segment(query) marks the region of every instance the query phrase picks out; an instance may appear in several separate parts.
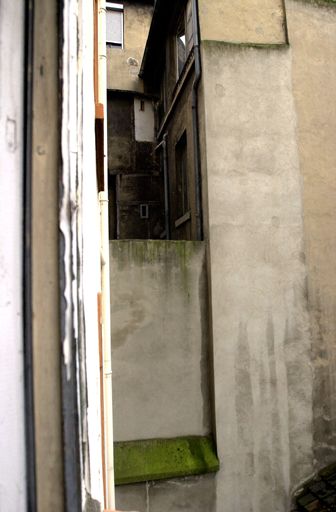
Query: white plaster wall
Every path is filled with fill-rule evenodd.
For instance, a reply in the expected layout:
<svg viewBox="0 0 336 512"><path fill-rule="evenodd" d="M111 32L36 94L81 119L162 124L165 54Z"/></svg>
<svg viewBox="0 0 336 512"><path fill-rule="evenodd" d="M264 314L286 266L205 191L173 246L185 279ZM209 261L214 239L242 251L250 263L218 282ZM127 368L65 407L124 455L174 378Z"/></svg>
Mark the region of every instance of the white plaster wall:
<svg viewBox="0 0 336 512"><path fill-rule="evenodd" d="M23 375L22 290L22 228L23 224L22 199L23 172L22 163L23 141L23 43L24 3L20 0L15 0L9 3L1 0L0 5L0 177L1 198L0 203L0 323L1 327L0 356L0 449L1 456L0 467L0 511L24 511L26 507L25 476L24 408Z"/></svg>
<svg viewBox="0 0 336 512"><path fill-rule="evenodd" d="M202 43L206 133L213 333L215 401L217 445L221 466L217 479L217 512L288 512L291 488L312 472L312 376L310 364L310 338L305 279L301 193L296 135L296 120L291 89L291 55L287 48L261 50L217 43Z"/></svg>
<svg viewBox="0 0 336 512"><path fill-rule="evenodd" d="M153 142L155 141L154 128L154 107L152 101L135 98L134 101L134 114L135 136L135 141L142 141ZM144 110L141 110L141 101L143 101L144 106Z"/></svg>

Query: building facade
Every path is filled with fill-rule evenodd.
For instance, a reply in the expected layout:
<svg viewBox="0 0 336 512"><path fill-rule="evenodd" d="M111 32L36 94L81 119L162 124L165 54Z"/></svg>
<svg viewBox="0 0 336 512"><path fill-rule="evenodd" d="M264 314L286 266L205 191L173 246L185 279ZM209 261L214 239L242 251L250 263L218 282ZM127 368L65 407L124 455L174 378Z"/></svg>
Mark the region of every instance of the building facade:
<svg viewBox="0 0 336 512"><path fill-rule="evenodd" d="M155 149L159 160L165 224L165 259L155 242L110 242L113 265L135 272L144 292L127 299L128 288L111 276L120 303L112 307L112 323L117 322L112 337L118 394L124 393L123 399L145 401L142 394L134 394L134 383L118 376L122 368L127 375L127 361L139 357L148 382L147 399L155 407L163 400L176 419L176 405L168 401L171 393L180 404L188 396L187 416L193 417L199 406L209 405L205 423L188 434L213 438L221 468L215 473L177 479L158 481L134 476L134 485L117 487L118 503L146 510L171 510L254 511L322 510L322 501L313 493L302 498L299 491L308 479L335 461L334 427L335 287L334 171L336 155L332 128L336 122L334 61L336 11L333 1L283 0L236 2L205 0L169 3L157 0L140 68L138 87L155 101ZM156 264L174 282L191 272L193 257L177 264L175 256L167 256L168 247L181 246L185 255L187 240L203 244L206 287L195 292L190 281L175 291L179 311L171 311L168 298L160 307L176 326L173 337L165 331L166 323L157 324L147 305L154 293L150 278ZM115 404L115 421L120 433L126 421L133 422L132 436L118 441L151 439L185 438L187 420L160 434L160 429L151 429L138 407L136 415L123 416L122 405ZM193 314L203 319L203 349L199 353L197 337L189 337L178 323L185 291L191 302L201 293L203 308L194 305ZM184 370L158 389L155 370L161 362L156 347L170 346L169 361L178 373L179 362L184 361ZM332 504L334 490L330 482L321 486ZM201 362L203 380L189 363L194 358ZM198 381L204 392L201 398L192 383ZM132 372L142 379L141 371L132 366ZM171 260L175 261L174 273L169 272ZM165 297L167 292L164 284L158 286ZM119 328L126 320L128 328L121 332ZM130 324L136 313L139 321ZM192 317L184 315L186 324Z"/></svg>

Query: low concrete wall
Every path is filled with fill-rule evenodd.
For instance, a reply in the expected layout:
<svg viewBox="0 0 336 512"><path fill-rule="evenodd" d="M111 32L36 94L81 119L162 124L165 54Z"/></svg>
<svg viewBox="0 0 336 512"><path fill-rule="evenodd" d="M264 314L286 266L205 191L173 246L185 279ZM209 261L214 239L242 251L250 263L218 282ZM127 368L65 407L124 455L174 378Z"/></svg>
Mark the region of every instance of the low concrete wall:
<svg viewBox="0 0 336 512"><path fill-rule="evenodd" d="M114 413L115 441L209 434L210 424L207 359L208 321L206 304L207 294L205 267L205 251L203 242L168 241L110 241L111 285L111 314L113 357Z"/></svg>
<svg viewBox="0 0 336 512"><path fill-rule="evenodd" d="M191 512L214 512L216 509L216 487L214 475L205 475L203 476L177 479L155 482L148 482L144 484L121 486L116 488L116 505L119 510L133 510L139 512L176 512L180 510ZM222 507L218 509L221 512L227 511Z"/></svg>

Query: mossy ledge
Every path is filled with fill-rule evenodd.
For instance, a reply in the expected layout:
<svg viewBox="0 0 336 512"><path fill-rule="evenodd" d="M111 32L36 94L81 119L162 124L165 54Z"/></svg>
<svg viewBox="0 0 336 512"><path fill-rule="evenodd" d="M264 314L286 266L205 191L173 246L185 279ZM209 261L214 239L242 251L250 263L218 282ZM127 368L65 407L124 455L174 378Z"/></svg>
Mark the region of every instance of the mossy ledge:
<svg viewBox="0 0 336 512"><path fill-rule="evenodd" d="M195 436L167 439L162 439L140 440L124 442L115 442L114 447L115 477L115 485L120 485L141 482L173 478L189 476L215 472L219 470L219 462L216 453L214 444L211 437Z"/></svg>
<svg viewBox="0 0 336 512"><path fill-rule="evenodd" d="M202 43L205 47L213 48L218 47L218 48L225 47L236 49L247 49L252 48L250 49L271 50L279 50L288 49L289 45L287 42L271 43L242 42L236 41L229 41L207 40L203 40Z"/></svg>

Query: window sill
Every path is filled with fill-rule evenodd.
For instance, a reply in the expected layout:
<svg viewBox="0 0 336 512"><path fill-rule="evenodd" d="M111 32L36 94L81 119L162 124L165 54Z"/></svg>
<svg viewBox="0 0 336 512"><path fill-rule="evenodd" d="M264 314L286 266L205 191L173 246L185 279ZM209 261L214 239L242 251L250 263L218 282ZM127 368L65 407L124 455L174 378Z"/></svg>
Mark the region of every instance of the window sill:
<svg viewBox="0 0 336 512"><path fill-rule="evenodd" d="M216 453L214 443L210 437L194 436L169 439L163 439L143 440L123 442L118 442L114 444L115 479L116 485L120 485L165 479L196 475L215 472L219 471L219 462Z"/></svg>

